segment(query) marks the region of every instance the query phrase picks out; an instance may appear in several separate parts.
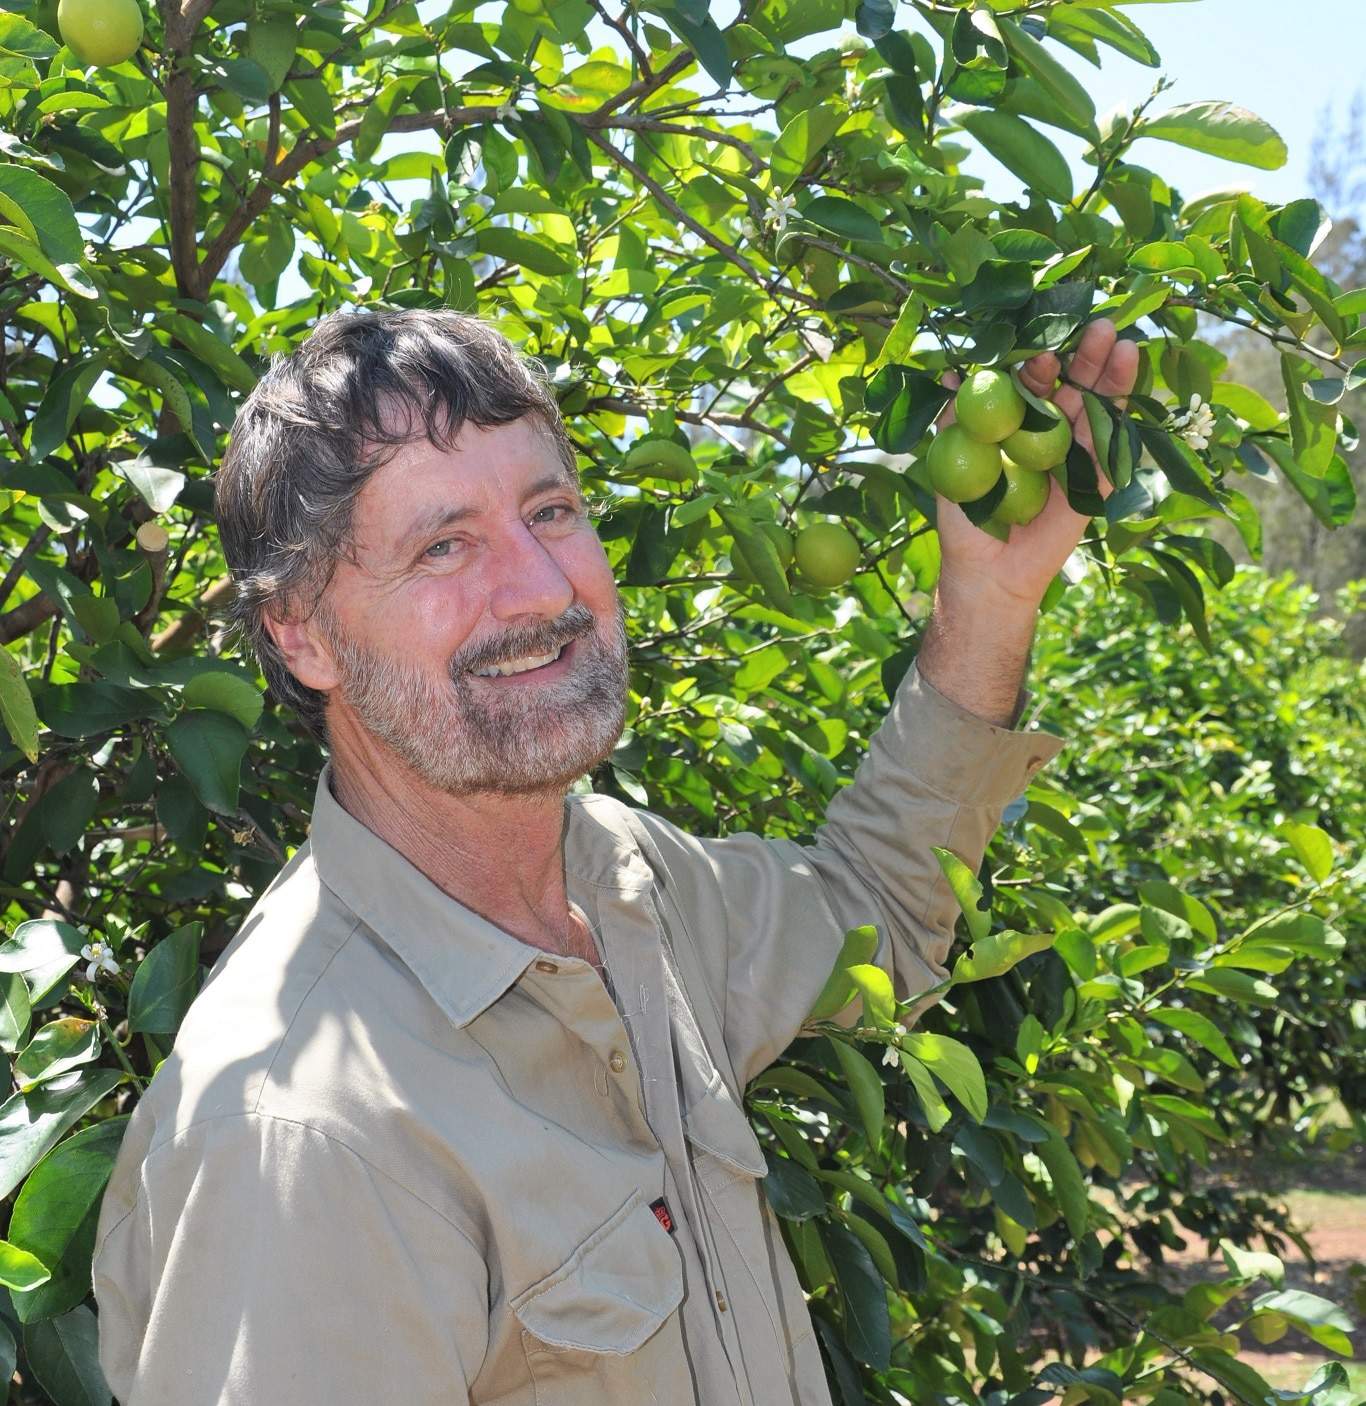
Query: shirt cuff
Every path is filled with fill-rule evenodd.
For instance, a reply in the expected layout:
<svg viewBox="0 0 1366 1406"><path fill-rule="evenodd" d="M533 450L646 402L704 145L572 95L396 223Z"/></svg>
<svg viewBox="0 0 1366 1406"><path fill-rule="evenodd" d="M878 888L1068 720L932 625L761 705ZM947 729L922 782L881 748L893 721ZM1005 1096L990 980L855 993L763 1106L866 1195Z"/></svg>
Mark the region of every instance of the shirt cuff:
<svg viewBox="0 0 1366 1406"><path fill-rule="evenodd" d="M941 796L964 804L1003 807L1022 793L1035 775L1064 748L1067 739L1037 728L1022 731L993 724L961 707L930 684L920 673L917 660L908 669L896 693L889 717L898 739L899 754L921 782ZM1020 720L1033 695L1022 688L1011 722Z"/></svg>

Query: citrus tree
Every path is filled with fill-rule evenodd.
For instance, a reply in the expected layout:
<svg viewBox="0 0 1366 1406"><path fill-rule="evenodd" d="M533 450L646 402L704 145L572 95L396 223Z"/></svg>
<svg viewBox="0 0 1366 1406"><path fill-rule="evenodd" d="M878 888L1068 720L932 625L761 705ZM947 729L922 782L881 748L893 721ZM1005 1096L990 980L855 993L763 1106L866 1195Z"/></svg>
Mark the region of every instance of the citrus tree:
<svg viewBox="0 0 1366 1406"><path fill-rule="evenodd" d="M629 728L612 760L585 782L707 833L810 834L913 658L938 570L935 488L950 487L983 531L1011 531L1010 474L931 478L930 448L953 381L988 369L1026 435L1050 435L1050 412L1013 375L1033 353L1069 350L1087 319L1106 316L1142 348L1140 385L1124 406L1087 392L1081 441L1037 456L1092 528L1044 603L1124 602L1134 688L1156 658L1180 664L1227 647L1209 606L1234 569L1206 525L1230 522L1255 554L1261 524L1240 483L1281 478L1329 528L1351 518L1355 494L1341 453L1366 300L1314 266L1327 217L1312 199L1273 206L1238 191L1191 200L1131 154L1141 138L1179 144L1263 170L1285 161L1279 136L1253 113L1215 101L1170 105L1162 94L1102 121L1074 60L1160 63L1121 0L749 0L718 18L704 0L329 5L196 0L131 13L132 0L6 1L0 13L0 544L1 775L0 1044L12 1059L12 1093L0 1112L0 1188L10 1219L0 1254L0 1355L17 1401L104 1402L88 1268L98 1204L127 1113L167 1052L205 969L303 834L320 754L219 626L229 586L212 519L212 474L242 395L323 313L352 304L477 309L540 361L553 381L627 606L634 662ZM766 1188L807 1287L837 1401L1266 1400L1216 1313L1234 1305L1262 1335L1294 1330L1343 1355L1350 1323L1334 1304L1279 1288L1280 1264L1236 1228L1215 1283L1173 1301L1129 1257L1167 1238L1141 1203L1107 1210L1091 1191L1137 1168L1174 1201L1211 1142L1246 1136L1248 1029L1281 998L1266 976L1341 962L1347 832L1312 795L1283 815L1265 790L1257 838L1300 866L1251 906L1229 901L1210 865L1130 852L1086 769L1075 793L1038 785L1011 810L1003 875L940 856L965 910L965 948L943 1001L913 1032L865 962L870 934L857 930L804 1039L748 1100L770 1158ZM1203 318L1242 324L1275 348L1282 375L1276 403L1231 380ZM1220 843L1230 815L1203 805L1147 838L1169 847ZM995 195L970 169L984 152L1013 178L1018 198ZM1341 1366L1316 1379L1318 1401L1345 1400ZM1150 742L1119 730L1133 767L1154 765ZM854 990L864 995L864 1025L833 1020ZM1076 737L1084 719L1056 706L1055 722ZM1102 500L1089 442L1116 491Z"/></svg>

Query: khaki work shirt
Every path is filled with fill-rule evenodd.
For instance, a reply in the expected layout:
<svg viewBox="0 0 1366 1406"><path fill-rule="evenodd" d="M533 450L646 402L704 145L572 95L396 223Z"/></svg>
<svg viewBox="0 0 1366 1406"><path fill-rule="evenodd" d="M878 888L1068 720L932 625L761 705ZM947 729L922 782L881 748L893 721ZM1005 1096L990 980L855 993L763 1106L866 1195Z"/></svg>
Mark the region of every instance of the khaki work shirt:
<svg viewBox="0 0 1366 1406"><path fill-rule="evenodd" d="M957 910L931 846L951 848L975 869L1004 808L1063 744L1052 734L991 726L940 695L911 667L851 783L836 793L811 845L747 833L699 839L654 814L593 793L567 797L564 839L568 897L596 935L611 987L584 960L549 954L515 938L450 897L339 805L321 773L309 837L263 894L214 968L130 1121L100 1213L94 1269L103 1371L123 1406L456 1406L830 1406L805 1297L761 1186L766 1163L740 1101L747 1083L785 1051L827 979L847 929L873 922L882 936L876 959L907 998L944 978ZM662 1198L674 1224L672 1233L650 1208Z"/></svg>

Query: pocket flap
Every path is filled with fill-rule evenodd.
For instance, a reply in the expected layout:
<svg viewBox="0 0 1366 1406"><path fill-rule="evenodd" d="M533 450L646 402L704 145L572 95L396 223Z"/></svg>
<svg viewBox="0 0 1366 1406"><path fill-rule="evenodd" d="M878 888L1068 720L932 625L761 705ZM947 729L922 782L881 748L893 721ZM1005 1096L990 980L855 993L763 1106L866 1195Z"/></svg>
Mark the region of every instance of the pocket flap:
<svg viewBox="0 0 1366 1406"><path fill-rule="evenodd" d="M683 1119L685 1133L689 1141L736 1169L755 1178L767 1175L767 1165L760 1145L742 1108L736 1104L719 1072L715 1070L707 1091L689 1108Z"/></svg>
<svg viewBox="0 0 1366 1406"><path fill-rule="evenodd" d="M576 1249L559 1269L514 1297L510 1305L522 1325L537 1338L550 1345L601 1353L627 1354L638 1349L680 1305L684 1288L679 1251L637 1189L616 1213Z"/></svg>

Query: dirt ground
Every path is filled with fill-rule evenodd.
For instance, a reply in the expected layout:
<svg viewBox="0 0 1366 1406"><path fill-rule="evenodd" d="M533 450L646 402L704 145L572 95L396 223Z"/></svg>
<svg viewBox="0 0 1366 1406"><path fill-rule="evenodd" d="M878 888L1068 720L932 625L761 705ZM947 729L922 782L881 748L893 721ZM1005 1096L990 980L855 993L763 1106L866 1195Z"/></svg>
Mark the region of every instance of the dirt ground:
<svg viewBox="0 0 1366 1406"><path fill-rule="evenodd" d="M1353 1361L1339 1358L1292 1328L1276 1344L1260 1345L1245 1328L1240 1336L1245 1346L1238 1356L1276 1387L1301 1388L1324 1361L1343 1361L1357 1396L1366 1403L1366 1243L1366 1147L1353 1152L1293 1164L1262 1154L1224 1161L1202 1173L1202 1183L1259 1191L1289 1209L1292 1226L1303 1235L1314 1255L1312 1264L1289 1239L1279 1252L1286 1268L1284 1287L1313 1293L1339 1304L1355 1324ZM1225 1277L1227 1271L1220 1251L1192 1232L1178 1226L1186 1249L1166 1252L1166 1263L1155 1271L1159 1280L1177 1293L1199 1281ZM1264 1282L1245 1296L1245 1302L1273 1287ZM1216 1325L1229 1320L1233 1308L1214 1319ZM1269 1251L1272 1247L1258 1243L1247 1248Z"/></svg>

